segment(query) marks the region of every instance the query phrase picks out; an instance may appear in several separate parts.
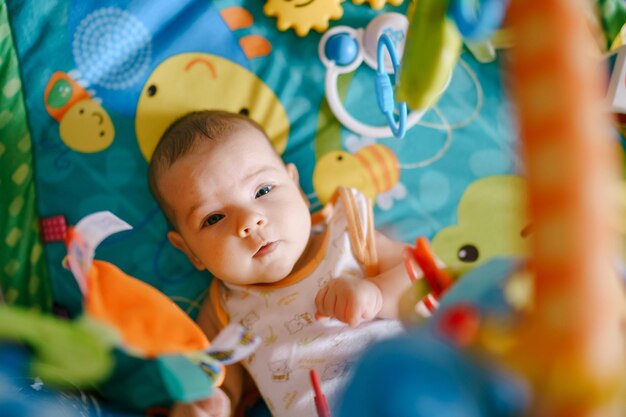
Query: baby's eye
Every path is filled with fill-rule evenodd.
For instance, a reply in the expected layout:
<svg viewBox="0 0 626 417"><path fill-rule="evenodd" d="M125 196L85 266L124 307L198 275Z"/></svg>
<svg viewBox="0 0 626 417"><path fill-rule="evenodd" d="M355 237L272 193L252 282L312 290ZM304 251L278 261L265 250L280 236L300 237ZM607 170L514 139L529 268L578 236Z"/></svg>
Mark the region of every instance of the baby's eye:
<svg viewBox="0 0 626 417"><path fill-rule="evenodd" d="M205 221L205 225L213 225L215 224L225 217L223 214L211 214Z"/></svg>
<svg viewBox="0 0 626 417"><path fill-rule="evenodd" d="M255 196L255 198L258 198L263 196L267 194L272 190L273 186L269 185L265 185L267 186L264 186L258 190Z"/></svg>

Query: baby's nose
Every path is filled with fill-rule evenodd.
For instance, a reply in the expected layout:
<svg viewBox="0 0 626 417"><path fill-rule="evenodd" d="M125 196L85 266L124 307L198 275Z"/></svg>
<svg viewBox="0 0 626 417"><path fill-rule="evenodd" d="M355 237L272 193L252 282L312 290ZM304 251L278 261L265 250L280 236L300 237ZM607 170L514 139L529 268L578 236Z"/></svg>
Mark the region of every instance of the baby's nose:
<svg viewBox="0 0 626 417"><path fill-rule="evenodd" d="M267 220L264 216L259 213L249 213L243 220L239 228L238 234L241 238L245 238L254 232L262 228L267 224Z"/></svg>

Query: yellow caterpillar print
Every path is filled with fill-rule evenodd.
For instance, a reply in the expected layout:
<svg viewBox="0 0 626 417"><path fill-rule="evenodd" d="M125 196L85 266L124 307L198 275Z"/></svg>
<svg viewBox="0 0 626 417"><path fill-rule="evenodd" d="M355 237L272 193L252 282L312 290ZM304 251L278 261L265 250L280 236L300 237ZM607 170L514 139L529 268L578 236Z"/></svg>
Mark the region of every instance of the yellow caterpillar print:
<svg viewBox="0 0 626 417"><path fill-rule="evenodd" d="M109 147L113 141L115 134L115 129L112 121L107 111L100 105L99 101L93 98L89 92L65 72L57 71L51 77L44 92L44 102L46 109L50 116L59 122L59 130L60 136L65 145L78 152L89 153L99 152Z"/></svg>
<svg viewBox="0 0 626 417"><path fill-rule="evenodd" d="M319 159L316 165L313 176L313 186L317 196L322 204L327 203L337 187L342 186L354 187L373 200L379 194L385 193L391 190L399 183L400 175L400 169L398 161L395 155L389 148L379 144L374 144L363 147L354 155L342 150L329 152Z"/></svg>

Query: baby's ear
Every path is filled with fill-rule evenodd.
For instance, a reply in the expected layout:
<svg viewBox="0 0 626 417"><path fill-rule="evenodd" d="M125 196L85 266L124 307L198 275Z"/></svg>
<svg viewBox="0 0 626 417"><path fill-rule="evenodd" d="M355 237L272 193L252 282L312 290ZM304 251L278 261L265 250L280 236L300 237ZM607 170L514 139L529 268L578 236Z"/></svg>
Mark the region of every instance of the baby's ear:
<svg viewBox="0 0 626 417"><path fill-rule="evenodd" d="M299 174L297 168L294 163L288 163L290 164L286 164L286 168L289 175L292 180L299 186Z"/></svg>
<svg viewBox="0 0 626 417"><path fill-rule="evenodd" d="M178 232L174 231L169 231L167 235L168 239L173 246L178 249L182 251L189 259L196 269L201 270L207 269L206 268L199 258L197 258L187 245L182 236Z"/></svg>
<svg viewBox="0 0 626 417"><path fill-rule="evenodd" d="M294 182L298 188L306 205L306 206L310 208L310 202L308 198L300 186L299 181L299 174L297 168L293 163L290 163L285 166L290 177Z"/></svg>

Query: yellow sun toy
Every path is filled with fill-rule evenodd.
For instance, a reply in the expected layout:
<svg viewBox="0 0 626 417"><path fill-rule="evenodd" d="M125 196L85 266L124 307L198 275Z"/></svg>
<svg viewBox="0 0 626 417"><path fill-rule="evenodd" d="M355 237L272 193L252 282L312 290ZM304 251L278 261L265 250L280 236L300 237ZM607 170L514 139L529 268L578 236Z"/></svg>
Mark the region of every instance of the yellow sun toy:
<svg viewBox="0 0 626 417"><path fill-rule="evenodd" d="M344 0L296 0L292 1L278 0L269 0L264 7L264 13L270 17L277 17L277 28L281 31L285 31L293 27L297 35L303 37L307 35L312 28L321 33L327 30L329 25L329 20L339 20L343 15L343 9L340 3Z"/></svg>
<svg viewBox="0 0 626 417"><path fill-rule="evenodd" d="M402 4L404 0L352 0L353 3L357 5L361 5L365 3L365 2L369 3L372 8L376 10L380 10L384 7L386 3L388 3L394 6L398 6Z"/></svg>

